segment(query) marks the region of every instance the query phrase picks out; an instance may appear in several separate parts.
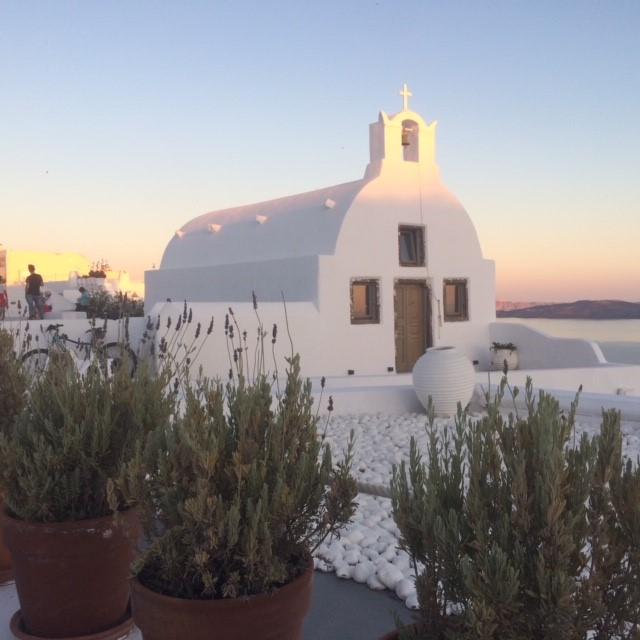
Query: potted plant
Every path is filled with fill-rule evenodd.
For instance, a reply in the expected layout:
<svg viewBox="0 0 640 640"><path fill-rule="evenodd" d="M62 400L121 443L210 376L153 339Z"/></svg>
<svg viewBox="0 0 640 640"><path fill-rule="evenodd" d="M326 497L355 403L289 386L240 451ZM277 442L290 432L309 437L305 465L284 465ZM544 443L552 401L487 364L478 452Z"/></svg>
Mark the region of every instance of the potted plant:
<svg viewBox="0 0 640 640"><path fill-rule="evenodd" d="M0 327L0 432L6 437L10 438L13 432L15 418L20 412L25 403L27 386L27 378L20 361L14 351L14 339L11 333ZM13 572L10 554L4 543L1 524L0 527L0 584L13 579ZM3 516L4 510L4 501L3 494L0 488L0 520Z"/></svg>
<svg viewBox="0 0 640 640"><path fill-rule="evenodd" d="M312 410L311 383L301 379L299 356L290 357L283 390L274 390L275 378L261 371L250 381L241 370L246 349L246 333L242 334L245 346L231 348L233 370L227 383L200 378L180 385L185 404L170 424L160 424L110 487L113 509L131 503L141 512L148 545L134 564L131 591L133 617L145 640L182 637L197 640L220 637L230 640L251 638L300 639L304 615L310 607L313 565L310 552L325 538L351 519L355 509L356 481L350 476L351 448L341 463L333 464L329 447L321 442L317 429L318 415ZM233 325L227 317L227 338L234 339ZM257 353L264 353L261 328Z"/></svg>
<svg viewBox="0 0 640 640"><path fill-rule="evenodd" d="M492 354L492 360L491 362L493 370L504 371L513 370L517 369L518 365L517 346L512 342L498 342L494 341L491 348Z"/></svg>
<svg viewBox="0 0 640 640"><path fill-rule="evenodd" d="M557 400L542 392L534 399L530 378L526 388L526 416L504 415L498 408L507 383L504 377L494 403L488 403L486 416L474 422L460 409L454 425L439 428L430 414L425 462L413 439L410 446L410 459L395 468L391 486L393 514L401 533L400 546L410 554L416 566L416 586L420 608L420 623L385 636L391 638L455 639L592 638L599 640L631 637L640 624L640 591L636 582L640 566L640 531L638 509L640 497L640 469L637 461L624 460L621 447L620 412L603 410L600 436L576 438L574 430L578 395L567 412L561 411Z"/></svg>
<svg viewBox="0 0 640 640"><path fill-rule="evenodd" d="M46 369L32 381L25 407L16 419L14 433L0 437L0 473L5 493L6 511L3 521L5 541L11 553L20 608L11 621L13 633L39 637L105 637L109 629L119 638L132 624L129 609L128 574L140 533L140 527L135 510L124 509L116 520L107 502L107 481L133 453L150 426L160 423L171 409L170 401L162 395L162 380L151 377L144 366L139 367L133 379L126 365L107 375L96 358L86 371L80 375L68 353L52 352Z"/></svg>

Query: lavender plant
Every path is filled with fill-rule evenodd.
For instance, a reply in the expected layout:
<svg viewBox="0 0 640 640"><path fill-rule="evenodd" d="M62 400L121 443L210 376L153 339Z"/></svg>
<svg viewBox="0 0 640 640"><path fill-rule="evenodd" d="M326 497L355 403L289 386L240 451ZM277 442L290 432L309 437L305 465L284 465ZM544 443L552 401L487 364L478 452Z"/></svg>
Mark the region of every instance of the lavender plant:
<svg viewBox="0 0 640 640"><path fill-rule="evenodd" d="M400 637L461 639L590 638L599 640L640 637L640 518L637 505L640 498L640 473L637 462L622 459L619 412L603 412L600 435L591 440L586 434L573 443L578 394L566 416L553 397L541 391L536 403L530 378L526 386L527 417L504 416L498 408L507 383L504 377L494 402L488 404L486 417L474 422L460 409L454 427L439 432L432 413L429 422L429 445L426 463L412 441L409 463L403 462L395 469L392 482L393 513L401 532L400 544L420 568L416 580L422 618L417 629L405 629Z"/></svg>
<svg viewBox="0 0 640 640"><path fill-rule="evenodd" d="M20 360L14 350L14 336L4 328L0 328L0 432L6 436L11 437L16 416L20 413L25 403L28 380Z"/></svg>
<svg viewBox="0 0 640 640"><path fill-rule="evenodd" d="M99 517L110 513L106 489L108 480L135 451L137 443L144 439L150 429L167 420L174 407L173 398L164 393L166 381L150 375L146 367L139 367L133 378L124 366L107 376L97 360L80 375L68 353L51 352L47 368L33 380L23 409L17 417L13 433L0 435L0 475L5 491L5 500L9 514L21 519L40 522L56 522Z"/></svg>
<svg viewBox="0 0 640 640"><path fill-rule="evenodd" d="M124 501L139 508L149 544L133 567L134 574L147 587L162 594L191 599L232 598L268 592L294 579L305 569L309 552L351 518L355 509L356 484L350 474L352 454L351 446L343 460L334 465L329 447L322 443L317 430L318 415L314 412L310 381L301 379L299 355L290 355L282 393L274 392L274 376L266 372L263 357L266 331L258 324L257 368L249 367L247 334L240 330L230 309L226 327L232 373L226 382L199 377L192 382L187 371L182 372L184 404L168 423L160 424L110 485L110 496L114 507Z"/></svg>

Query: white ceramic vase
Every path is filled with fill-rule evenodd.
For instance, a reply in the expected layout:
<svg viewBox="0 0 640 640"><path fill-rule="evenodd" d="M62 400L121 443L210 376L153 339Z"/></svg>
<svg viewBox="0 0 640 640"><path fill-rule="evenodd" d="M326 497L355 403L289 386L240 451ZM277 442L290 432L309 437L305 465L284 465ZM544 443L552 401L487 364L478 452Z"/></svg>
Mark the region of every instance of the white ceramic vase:
<svg viewBox="0 0 640 640"><path fill-rule="evenodd" d="M445 346L429 348L417 361L413 370L413 383L416 395L426 409L430 395L437 415L455 415L457 411L457 405L459 401L464 408L471 399L475 388L475 373L472 364L469 359L459 353L455 347Z"/></svg>
<svg viewBox="0 0 640 640"><path fill-rule="evenodd" d="M517 369L518 365L518 359L516 350L502 349L492 349L492 370L499 371L504 371L504 362L507 361L508 369L509 371Z"/></svg>

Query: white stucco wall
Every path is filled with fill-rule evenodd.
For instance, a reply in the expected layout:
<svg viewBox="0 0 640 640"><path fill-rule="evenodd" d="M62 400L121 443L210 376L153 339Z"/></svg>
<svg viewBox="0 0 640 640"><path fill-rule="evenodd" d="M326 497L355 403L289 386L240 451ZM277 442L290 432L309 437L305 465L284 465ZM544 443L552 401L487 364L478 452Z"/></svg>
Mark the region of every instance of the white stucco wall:
<svg viewBox="0 0 640 640"><path fill-rule="evenodd" d="M158 304L170 299L181 304L186 299L203 324L210 315L223 317L230 303L239 310L250 303L252 290L257 295L265 323L279 322L274 318L282 318L282 297L286 302L296 350L301 353L306 375L381 375L395 369L395 329L394 288L397 281L418 281L429 285L431 300L430 330L434 346L453 345L482 367L488 367L489 323L495 319L495 273L493 261L485 260L471 219L456 198L442 185L435 159L435 122L428 126L417 113L405 111L390 117L383 113L371 127L370 161L362 180L266 202L204 214L183 225L167 246L159 270L146 273L146 307L157 314ZM359 278L379 281L380 318L378 324L351 324L350 283ZM442 305L443 281L449 277L468 280L468 321L444 322ZM413 267L399 265L398 234L399 225L424 226L426 265ZM410 132L410 146L400 146L403 128ZM213 363L218 345L206 348Z"/></svg>
<svg viewBox="0 0 640 640"><path fill-rule="evenodd" d="M348 291L349 277L371 277L380 279L381 312L380 327L388 341L394 330L394 281L399 280L425 280L431 288L432 332L434 346L453 345L473 361L478 359L481 366L486 366L489 334L488 323L495 319L495 262L483 258L475 227L463 207L434 173L423 173L417 163L386 162L379 176L367 184L358 194L345 219L336 248L336 271L328 281L332 283L340 282L341 291ZM426 235L426 265L418 267L404 267L399 264L397 235L399 225L424 226ZM468 280L469 306L469 321L445 322L442 309L443 279L463 278ZM321 296L320 307L323 313L336 303L331 287L326 287L326 300ZM348 311L344 307L340 312L343 317ZM348 299L342 298L344 304L348 304Z"/></svg>
<svg viewBox="0 0 640 640"><path fill-rule="evenodd" d="M43 321L29 320L5 320L2 324L2 328L12 333L15 338L16 352L22 354L31 349L48 347L49 334L45 330L52 322L45 317ZM137 317L128 319L126 328L123 320L98 320L99 326L106 326L105 342L125 342L128 334L128 341L134 351L139 352L147 318ZM92 321L83 314L72 314L74 316L55 320L56 324L62 324L60 331L73 340L87 341L88 332L92 327Z"/></svg>
<svg viewBox="0 0 640 640"><path fill-rule="evenodd" d="M195 267L150 271L146 273L146 294L145 303L148 309L159 302L170 300L176 302L246 302L252 299L253 291L261 301L282 301L283 297L288 302L309 301L317 303L318 256L305 257L233 264L207 268Z"/></svg>
<svg viewBox="0 0 640 640"><path fill-rule="evenodd" d="M491 341L506 343L510 342L516 345L517 349L519 368L527 370L579 367L592 367L606 363L606 359L597 343L583 339L555 338L543 331L520 323L495 322L490 325Z"/></svg>

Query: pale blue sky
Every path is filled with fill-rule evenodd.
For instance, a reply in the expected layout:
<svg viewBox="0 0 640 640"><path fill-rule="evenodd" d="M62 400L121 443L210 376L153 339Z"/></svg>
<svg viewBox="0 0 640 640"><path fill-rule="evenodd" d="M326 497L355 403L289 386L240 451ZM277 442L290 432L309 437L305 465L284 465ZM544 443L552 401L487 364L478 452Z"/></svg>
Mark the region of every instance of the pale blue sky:
<svg viewBox="0 0 640 640"><path fill-rule="evenodd" d="M640 299L640 2L450 1L404 0L155 2L0 0L0 243L8 249L82 252L92 261L104 260L138 278L159 261L176 228L206 211L288 195L361 178L369 159L368 126L382 109L391 115L403 107L398 91L406 81L413 95L408 105L428 121L437 120L437 158L444 183L456 194L476 225L485 257L496 260L498 298L515 300Z"/></svg>

